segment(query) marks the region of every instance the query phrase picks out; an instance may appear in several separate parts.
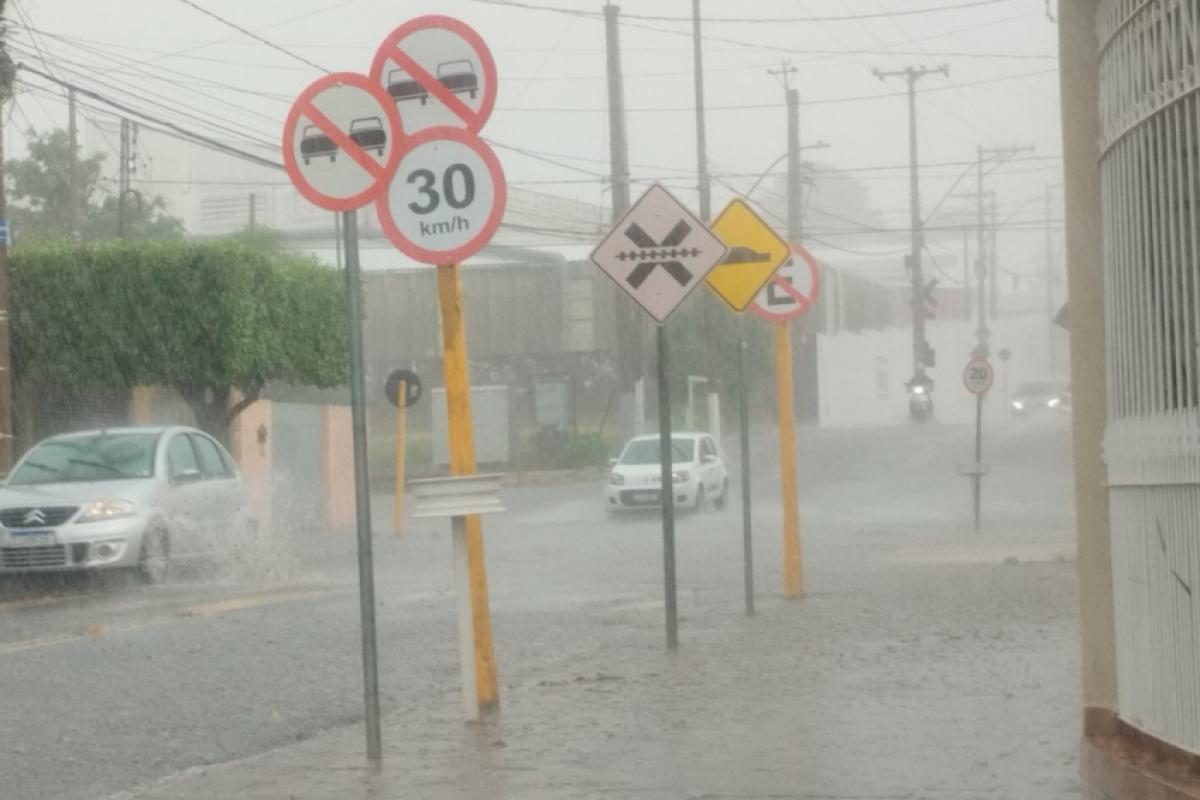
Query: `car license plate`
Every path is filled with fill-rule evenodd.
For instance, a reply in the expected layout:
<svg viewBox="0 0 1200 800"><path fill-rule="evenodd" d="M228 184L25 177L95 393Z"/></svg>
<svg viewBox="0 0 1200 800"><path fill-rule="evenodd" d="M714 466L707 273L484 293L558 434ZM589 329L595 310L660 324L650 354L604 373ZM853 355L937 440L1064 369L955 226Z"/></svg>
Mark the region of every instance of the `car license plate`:
<svg viewBox="0 0 1200 800"><path fill-rule="evenodd" d="M659 502L659 492L638 492L633 494L632 499L636 502Z"/></svg>
<svg viewBox="0 0 1200 800"><path fill-rule="evenodd" d="M55 544L53 531L45 530L19 530L9 532L13 538L19 540L20 544L24 546L39 545L51 545Z"/></svg>

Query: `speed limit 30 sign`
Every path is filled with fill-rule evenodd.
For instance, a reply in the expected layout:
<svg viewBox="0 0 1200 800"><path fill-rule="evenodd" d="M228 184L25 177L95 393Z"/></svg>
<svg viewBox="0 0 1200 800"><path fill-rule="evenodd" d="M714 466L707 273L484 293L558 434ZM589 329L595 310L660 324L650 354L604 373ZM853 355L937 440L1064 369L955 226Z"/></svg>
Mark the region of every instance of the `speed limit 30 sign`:
<svg viewBox="0 0 1200 800"><path fill-rule="evenodd" d="M506 203L506 184L500 163L492 149L476 135L457 128L439 127L424 130L410 138L386 192L377 201L377 212L383 232L397 248L415 260L433 264L459 262L478 252L491 238L500 224Z"/></svg>
<svg viewBox="0 0 1200 800"><path fill-rule="evenodd" d="M985 358L978 356L968 361L963 372L963 382L968 391L976 395L983 395L989 391L994 381L994 370L989 361Z"/></svg>

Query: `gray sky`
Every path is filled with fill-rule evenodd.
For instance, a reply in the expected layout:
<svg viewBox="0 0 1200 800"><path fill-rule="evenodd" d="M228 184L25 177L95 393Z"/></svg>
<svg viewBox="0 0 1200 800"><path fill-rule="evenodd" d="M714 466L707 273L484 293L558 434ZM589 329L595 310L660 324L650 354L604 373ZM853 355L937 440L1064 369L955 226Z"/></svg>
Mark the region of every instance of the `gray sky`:
<svg viewBox="0 0 1200 800"><path fill-rule="evenodd" d="M1038 159L1009 164L988 180L1000 192L1001 218L1041 218L1043 184L1058 182L1059 137L1056 30L1040 0L1005 0L922 14L879 16L886 12L963 5L971 0L704 0L706 83L709 155L714 173L735 176L760 173L786 148L783 90L765 70L787 57L799 68L803 142L829 141L831 148L807 154L829 168L902 167L908 162L907 109L900 78L881 83L870 70L947 63L951 77L931 75L920 82L919 115L923 164L973 160L976 145L1033 144ZM468 0L196 0L200 5L327 69L366 71L382 37L411 16L443 12L476 27L493 48L501 80L499 101L483 135L500 143L539 152L566 167L499 149L509 182L558 195L608 204L600 174L607 171L604 25L595 19ZM17 57L34 65L44 56L59 75L166 118L196 124L190 113L227 130L206 132L232 140L277 142L291 98L321 73L315 69L234 31L177 0L13 0ZM695 136L691 41L688 0L625 0L626 25L621 30L634 176L662 178L694 205ZM905 224L909 197L905 168L857 171L889 223ZM56 91L19 94L9 130L65 124L65 102ZM923 172L923 207L930 210L964 168L958 166L930 166ZM748 23L714 21L718 18L794 18L867 16L847 21ZM598 12L601 0L528 0L533 5ZM20 131L6 137L16 156L22 152ZM631 19L632 15L679 17L680 22ZM726 179L743 190L754 180L750 176ZM973 190L973 180L965 180L958 191ZM717 204L730 194L717 188ZM844 100L889 93L896 96Z"/></svg>

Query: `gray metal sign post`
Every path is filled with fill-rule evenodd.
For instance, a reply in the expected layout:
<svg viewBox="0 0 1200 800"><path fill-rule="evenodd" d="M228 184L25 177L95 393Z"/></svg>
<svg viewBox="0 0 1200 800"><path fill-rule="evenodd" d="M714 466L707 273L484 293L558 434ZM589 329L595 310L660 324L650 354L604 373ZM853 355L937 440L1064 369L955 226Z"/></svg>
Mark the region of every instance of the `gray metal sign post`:
<svg viewBox="0 0 1200 800"><path fill-rule="evenodd" d="M739 392L739 436L741 467L741 477L744 578L745 614L751 615L755 614L752 540L751 479L749 431L748 391L745 373L745 352L747 348L744 319L739 319L739 335L737 365Z"/></svg>
<svg viewBox="0 0 1200 800"><path fill-rule="evenodd" d="M667 647L674 650L678 645L678 623L676 585L673 457L671 435L671 419L667 362L667 335L664 327L660 325L656 327L657 341L657 365L661 475L660 496L662 512L666 630Z"/></svg>
<svg viewBox="0 0 1200 800"><path fill-rule="evenodd" d="M356 211L347 211L343 213L346 295L350 353L350 378L355 489L364 693L368 759L373 762L381 762L381 741L372 539L366 427L366 417L362 328L362 296Z"/></svg>

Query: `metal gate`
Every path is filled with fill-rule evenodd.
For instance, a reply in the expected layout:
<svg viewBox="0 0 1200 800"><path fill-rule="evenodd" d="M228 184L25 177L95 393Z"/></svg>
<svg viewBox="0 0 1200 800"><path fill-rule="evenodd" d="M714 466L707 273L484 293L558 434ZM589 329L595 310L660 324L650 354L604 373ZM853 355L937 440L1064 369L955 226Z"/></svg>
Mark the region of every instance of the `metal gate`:
<svg viewBox="0 0 1200 800"><path fill-rule="evenodd" d="M1109 477L1119 709L1123 720L1184 749L1200 753L1200 392L1197 349L1200 326L1200 215L1196 212L1200 196L1200 101L1196 93L1200 85L1200 0L1105 0L1098 11L1100 100L1108 418L1104 448Z"/></svg>

